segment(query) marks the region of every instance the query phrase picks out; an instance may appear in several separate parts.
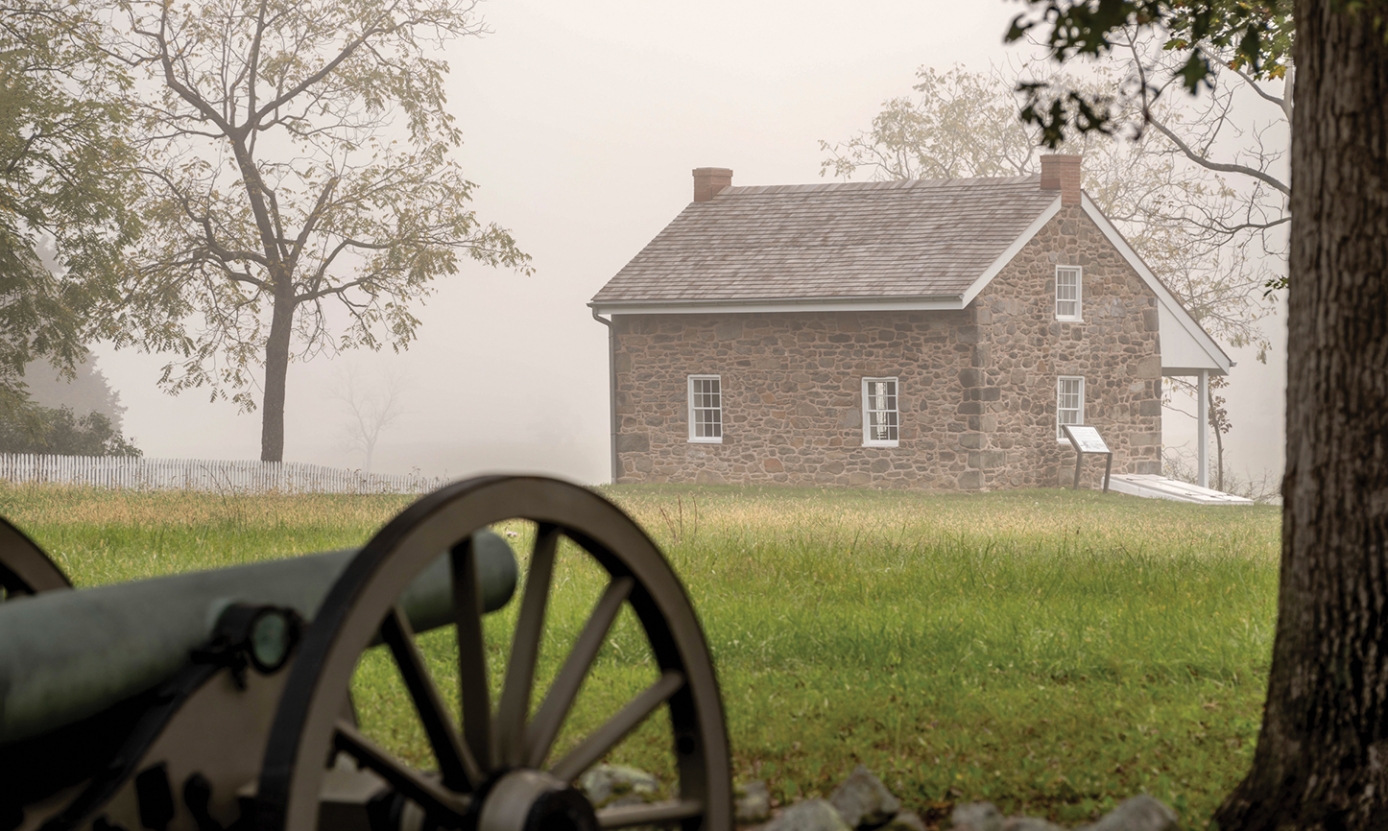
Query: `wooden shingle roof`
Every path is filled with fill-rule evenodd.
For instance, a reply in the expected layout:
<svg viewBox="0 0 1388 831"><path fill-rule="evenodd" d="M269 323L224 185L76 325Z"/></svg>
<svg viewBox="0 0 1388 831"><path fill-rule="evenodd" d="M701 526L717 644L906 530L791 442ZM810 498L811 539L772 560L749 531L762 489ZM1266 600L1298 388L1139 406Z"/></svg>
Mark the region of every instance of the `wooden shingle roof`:
<svg viewBox="0 0 1388 831"><path fill-rule="evenodd" d="M1041 190L1038 176L745 187L729 187L707 202L691 203L596 294L592 305L711 303L889 298L960 298L1039 216L1059 200L1058 190Z"/></svg>

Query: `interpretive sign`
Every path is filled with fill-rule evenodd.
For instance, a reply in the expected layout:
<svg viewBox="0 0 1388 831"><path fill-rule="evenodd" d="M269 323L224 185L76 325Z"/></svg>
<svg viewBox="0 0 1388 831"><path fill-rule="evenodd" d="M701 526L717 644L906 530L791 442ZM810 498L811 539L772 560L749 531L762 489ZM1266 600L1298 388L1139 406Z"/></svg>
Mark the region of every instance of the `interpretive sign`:
<svg viewBox="0 0 1388 831"><path fill-rule="evenodd" d="M1063 425L1062 428L1077 453L1074 489L1079 489L1083 459L1086 454L1101 454L1107 457L1104 475L1103 492L1108 492L1112 462L1112 452L1094 427L1081 425Z"/></svg>
<svg viewBox="0 0 1388 831"><path fill-rule="evenodd" d="M1071 441L1080 452L1089 453L1107 453L1111 452L1095 428L1090 426L1069 425L1065 427Z"/></svg>

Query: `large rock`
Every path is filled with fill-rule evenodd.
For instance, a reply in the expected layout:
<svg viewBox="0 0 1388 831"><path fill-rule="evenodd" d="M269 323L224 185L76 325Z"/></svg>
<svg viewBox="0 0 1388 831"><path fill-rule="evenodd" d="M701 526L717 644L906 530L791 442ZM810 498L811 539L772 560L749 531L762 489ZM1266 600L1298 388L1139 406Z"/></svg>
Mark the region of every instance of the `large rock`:
<svg viewBox="0 0 1388 831"><path fill-rule="evenodd" d="M766 783L762 781L754 781L735 788L735 819L738 824L759 824L767 821L771 815L770 795Z"/></svg>
<svg viewBox="0 0 1388 831"><path fill-rule="evenodd" d="M894 817L901 808L899 800L889 792L885 785L860 763L850 775L831 795L829 801L838 811L850 828L869 828L881 825Z"/></svg>
<svg viewBox="0 0 1388 831"><path fill-rule="evenodd" d="M579 788L596 808L614 805L642 804L655 800L659 787L659 781L650 774L632 767L621 765L599 764L584 773L578 781Z"/></svg>
<svg viewBox="0 0 1388 831"><path fill-rule="evenodd" d="M786 809L775 819L763 827L762 831L852 831L832 804L822 798L798 803Z"/></svg>
<svg viewBox="0 0 1388 831"><path fill-rule="evenodd" d="M1083 831L1178 831L1178 819L1174 811L1155 798L1145 794L1141 794L1127 800L1097 822L1084 827Z"/></svg>
<svg viewBox="0 0 1388 831"><path fill-rule="evenodd" d="M1001 831L1066 831L1062 827L1041 818L1022 816L1006 818L1002 823Z"/></svg>
<svg viewBox="0 0 1388 831"><path fill-rule="evenodd" d="M993 803L968 803L955 806L951 816L951 827L957 831L1002 831L1004 817Z"/></svg>

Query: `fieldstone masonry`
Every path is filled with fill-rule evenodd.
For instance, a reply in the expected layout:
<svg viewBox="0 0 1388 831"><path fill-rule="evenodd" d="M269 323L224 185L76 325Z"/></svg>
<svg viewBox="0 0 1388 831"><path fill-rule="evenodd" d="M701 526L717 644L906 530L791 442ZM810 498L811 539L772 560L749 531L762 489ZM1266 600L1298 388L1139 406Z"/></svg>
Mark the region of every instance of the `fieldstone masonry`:
<svg viewBox="0 0 1388 831"><path fill-rule="evenodd" d="M1157 298L1078 206L1064 207L1005 267L966 309L951 311L828 312L649 315L613 315L620 482L772 483L950 490L986 490L1071 484L1075 461L1073 449L1056 438L1056 388L1059 375L1085 378L1085 422L1097 427L1114 452L1113 473L1160 473L1161 440L1161 360ZM898 447L863 447L862 378L897 377L901 434ZM688 442L687 376L710 373L721 377L723 432L722 444ZM1055 266L1082 266L1082 323L1055 320ZM1102 457L1087 459L1085 482L1092 486L1102 477Z"/></svg>

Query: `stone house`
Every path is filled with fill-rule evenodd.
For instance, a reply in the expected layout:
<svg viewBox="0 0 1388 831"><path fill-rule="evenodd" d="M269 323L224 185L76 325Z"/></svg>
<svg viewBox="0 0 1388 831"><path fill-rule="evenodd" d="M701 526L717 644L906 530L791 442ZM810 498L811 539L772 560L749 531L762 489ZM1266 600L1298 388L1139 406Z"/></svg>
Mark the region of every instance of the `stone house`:
<svg viewBox="0 0 1388 831"><path fill-rule="evenodd" d="M1114 452L1114 473L1160 473L1162 376L1225 374L1233 364L1081 190L1079 156L1048 155L1039 176L786 186L731 187L732 170L706 167L694 170L694 200L591 299L592 315L609 327L614 481L775 483L967 490L1057 486L1073 475L1075 454L1059 429L1065 423L1094 425Z"/></svg>

